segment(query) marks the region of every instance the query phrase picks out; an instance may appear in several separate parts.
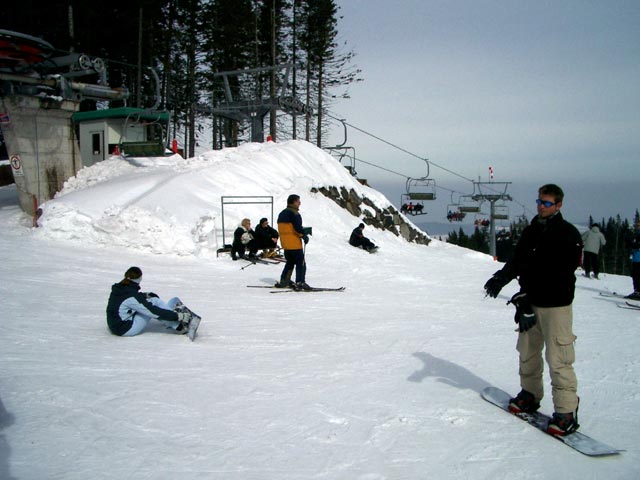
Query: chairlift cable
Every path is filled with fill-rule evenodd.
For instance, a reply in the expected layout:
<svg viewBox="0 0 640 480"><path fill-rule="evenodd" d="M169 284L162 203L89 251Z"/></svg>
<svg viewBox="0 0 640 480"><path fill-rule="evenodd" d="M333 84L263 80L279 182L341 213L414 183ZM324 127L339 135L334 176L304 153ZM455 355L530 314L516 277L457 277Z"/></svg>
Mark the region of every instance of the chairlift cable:
<svg viewBox="0 0 640 480"><path fill-rule="evenodd" d="M354 125L348 122L343 118L336 117L327 112L325 115L340 122L344 126L348 126L360 132L386 144L418 159L425 161L428 165L432 164L440 169L469 182L473 183L475 189L475 181L425 158L422 157L408 150L369 132ZM374 167L408 179L410 177L406 175L358 158L358 161ZM461 192L437 185L436 184L435 188L448 191L452 193L464 194ZM514 199L510 200L522 207L525 212L530 210L528 207ZM494 191L489 186L488 189Z"/></svg>
<svg viewBox="0 0 640 480"><path fill-rule="evenodd" d="M470 182L473 182L473 180L462 175L427 159L416 154L408 150L382 138L356 126L350 123L343 119L340 119L332 115L327 113L326 115L329 117L339 121L345 125L347 125L354 129L388 145L401 151L420 160L425 161L453 175L463 179Z"/></svg>

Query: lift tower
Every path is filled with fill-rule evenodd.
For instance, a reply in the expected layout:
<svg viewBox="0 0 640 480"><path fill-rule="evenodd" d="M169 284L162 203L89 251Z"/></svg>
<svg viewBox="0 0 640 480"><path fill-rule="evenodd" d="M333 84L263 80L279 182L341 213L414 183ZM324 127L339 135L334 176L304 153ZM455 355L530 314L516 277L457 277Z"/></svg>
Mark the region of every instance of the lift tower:
<svg viewBox="0 0 640 480"><path fill-rule="evenodd" d="M474 181L474 192L479 192L473 194L471 198L477 202L488 201L490 204L490 253L494 259L497 258L496 253L496 242L495 219L504 219L504 216L497 216L495 205L497 201L512 201L512 197L506 193L511 182L488 182Z"/></svg>

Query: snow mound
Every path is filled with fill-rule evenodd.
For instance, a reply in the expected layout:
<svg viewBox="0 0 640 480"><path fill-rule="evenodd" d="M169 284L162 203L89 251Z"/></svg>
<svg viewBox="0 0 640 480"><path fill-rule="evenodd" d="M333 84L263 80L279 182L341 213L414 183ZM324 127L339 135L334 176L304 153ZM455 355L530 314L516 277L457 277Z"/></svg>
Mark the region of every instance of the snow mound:
<svg viewBox="0 0 640 480"><path fill-rule="evenodd" d="M359 183L341 164L324 151L305 141L289 141L282 143L247 144L239 147L210 152L191 159L183 159L179 156L149 159L127 159L115 157L83 169L66 182L61 192L42 206L41 234L55 239L124 247L157 254L210 255L212 251L230 241L232 229L246 216L255 223L262 217L273 218L285 205L288 194L297 193L302 197L303 211L317 210L314 215L314 230L329 232L336 229L337 216L343 218L345 224L338 229L341 238L358 224L358 219L341 214L331 200L310 191L324 187L344 187L366 197L382 210L392 205L381 193ZM225 205L223 231L222 196L246 197L235 201L250 201L253 196L273 197L273 212L269 204Z"/></svg>

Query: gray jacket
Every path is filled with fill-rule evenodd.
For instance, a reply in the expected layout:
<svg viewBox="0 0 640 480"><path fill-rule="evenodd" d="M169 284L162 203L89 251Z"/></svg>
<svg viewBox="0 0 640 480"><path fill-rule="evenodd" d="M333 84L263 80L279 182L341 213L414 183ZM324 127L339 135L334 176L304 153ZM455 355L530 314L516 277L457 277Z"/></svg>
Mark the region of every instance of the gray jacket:
<svg viewBox="0 0 640 480"><path fill-rule="evenodd" d="M582 237L584 244L584 251L596 254L599 254L600 249L607 243L604 236L599 230L598 226L594 225L591 229L583 234Z"/></svg>

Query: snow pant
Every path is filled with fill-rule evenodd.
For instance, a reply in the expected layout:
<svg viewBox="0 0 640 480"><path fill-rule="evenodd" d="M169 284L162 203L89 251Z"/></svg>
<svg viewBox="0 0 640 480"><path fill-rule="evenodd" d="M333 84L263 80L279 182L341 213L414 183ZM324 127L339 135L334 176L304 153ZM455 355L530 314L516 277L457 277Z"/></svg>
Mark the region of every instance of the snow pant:
<svg viewBox="0 0 640 480"><path fill-rule="evenodd" d="M133 317L133 323L130 329L121 336L134 336L143 332L154 317L149 316L136 312ZM167 310L174 310L175 307L180 300L176 297L171 298L169 301L165 302L156 297L151 297L147 301L160 308ZM180 322L176 321L163 320L157 319L158 321L175 330L179 326Z"/></svg>
<svg viewBox="0 0 640 480"><path fill-rule="evenodd" d="M238 242L234 241L232 245L232 249L231 254L234 261L237 257L244 258L247 248L249 251L249 253L255 255L257 252L258 248L255 240L251 240L247 245L243 244L242 242Z"/></svg>
<svg viewBox="0 0 640 480"><path fill-rule="evenodd" d="M355 247L361 247L366 250L370 250L370 249L375 247L375 245L368 238L364 237L360 239L354 240L350 242L351 245Z"/></svg>
<svg viewBox="0 0 640 480"><path fill-rule="evenodd" d="M286 262L281 275L280 284L288 284L295 268L296 277L295 281L296 283L305 282L306 270L306 264L303 250L285 250L284 255Z"/></svg>
<svg viewBox="0 0 640 480"><path fill-rule="evenodd" d="M543 346L545 349L545 357L548 364L551 380L553 401L555 412L560 413L574 412L578 406L577 387L577 380L573 367L575 359L574 343L577 337L572 332L572 305L559 307L545 308L532 306L537 320L536 325L526 332L521 332L518 337L517 348L519 355L519 368L521 388L533 394L538 402L544 397L543 378L544 361L542 356Z"/></svg>
<svg viewBox="0 0 640 480"><path fill-rule="evenodd" d="M592 270L596 278L599 275L598 254L591 252L584 251L584 259L583 266L586 276L590 276L589 275Z"/></svg>
<svg viewBox="0 0 640 480"><path fill-rule="evenodd" d="M633 262L631 265L631 270L633 285L634 292L640 292L640 262Z"/></svg>

